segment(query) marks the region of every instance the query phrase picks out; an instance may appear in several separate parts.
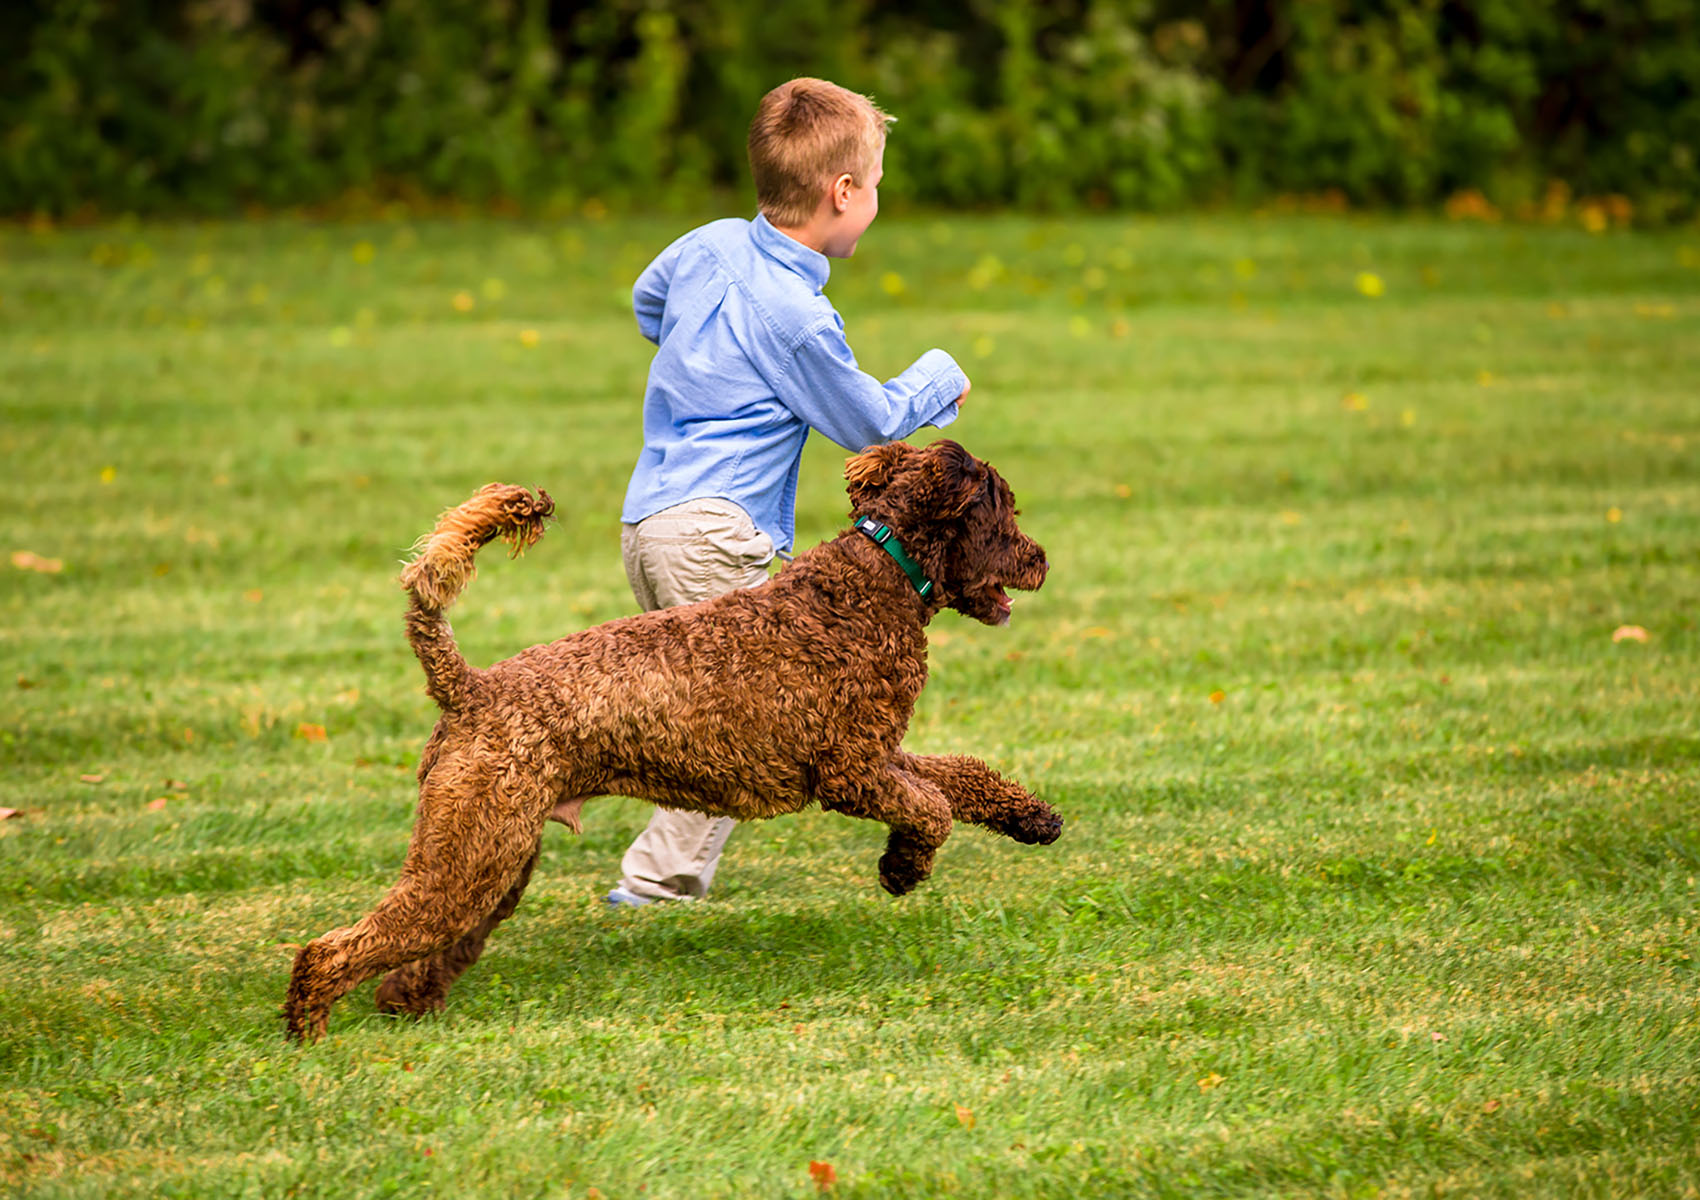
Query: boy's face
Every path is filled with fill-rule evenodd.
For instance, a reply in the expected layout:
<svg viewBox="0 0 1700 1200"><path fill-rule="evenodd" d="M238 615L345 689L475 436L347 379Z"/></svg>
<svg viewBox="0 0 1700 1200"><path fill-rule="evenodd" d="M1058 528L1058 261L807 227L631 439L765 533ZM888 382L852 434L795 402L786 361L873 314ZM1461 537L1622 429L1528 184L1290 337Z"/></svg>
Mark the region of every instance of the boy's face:
<svg viewBox="0 0 1700 1200"><path fill-rule="evenodd" d="M883 177L883 147L860 185L843 177L835 181L833 199L836 218L827 234L823 251L829 258L850 258L853 254L859 239L873 221L878 211L878 187Z"/></svg>

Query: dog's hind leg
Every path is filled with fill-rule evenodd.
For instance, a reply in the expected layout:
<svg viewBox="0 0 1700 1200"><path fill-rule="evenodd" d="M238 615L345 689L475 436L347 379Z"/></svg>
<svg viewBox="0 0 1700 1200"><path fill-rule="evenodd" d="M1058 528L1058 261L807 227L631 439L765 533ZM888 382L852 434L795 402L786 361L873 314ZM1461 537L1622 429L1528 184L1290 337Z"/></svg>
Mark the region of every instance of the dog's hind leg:
<svg viewBox="0 0 1700 1200"><path fill-rule="evenodd" d="M897 768L934 784L948 800L954 819L979 825L1023 843L1050 844L1060 836L1063 820L1052 808L1014 781L1006 779L981 761L967 756L920 756L899 752L892 761Z"/></svg>
<svg viewBox="0 0 1700 1200"><path fill-rule="evenodd" d="M284 1008L288 1035L295 1040L315 1041L324 1033L332 1004L369 977L448 950L479 928L516 889L522 874L534 859L541 832L541 817L523 828L518 821L477 829L439 798L422 798L420 813L401 878L371 914L351 926L332 931L309 943L297 954Z"/></svg>
<svg viewBox="0 0 1700 1200"><path fill-rule="evenodd" d="M534 849L513 886L476 928L436 954L415 960L391 971L376 990L376 1003L380 1012L420 1016L444 1008L447 994L454 981L480 957L489 934L515 911L529 881L538 858L538 850Z"/></svg>
<svg viewBox="0 0 1700 1200"><path fill-rule="evenodd" d="M950 805L938 788L921 777L896 768L888 768L869 778L817 790L822 809L882 822L890 827L887 847L878 864L881 887L894 896L906 894L930 875L936 851L948 837L952 824Z"/></svg>

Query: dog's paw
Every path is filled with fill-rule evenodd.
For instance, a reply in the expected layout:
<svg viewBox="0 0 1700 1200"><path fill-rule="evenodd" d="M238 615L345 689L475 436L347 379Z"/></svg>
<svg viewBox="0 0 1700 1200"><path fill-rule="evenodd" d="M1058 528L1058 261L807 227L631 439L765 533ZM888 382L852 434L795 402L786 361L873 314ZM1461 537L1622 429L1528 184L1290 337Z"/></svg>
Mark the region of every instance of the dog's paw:
<svg viewBox="0 0 1700 1200"><path fill-rule="evenodd" d="M1063 826L1063 818L1047 805L1037 801L1029 808L1007 815L992 826L995 830L1020 843L1048 845L1059 839Z"/></svg>
<svg viewBox="0 0 1700 1200"><path fill-rule="evenodd" d="M920 856L906 849L889 848L878 861L880 886L892 896L901 896L910 892L931 874L932 855Z"/></svg>

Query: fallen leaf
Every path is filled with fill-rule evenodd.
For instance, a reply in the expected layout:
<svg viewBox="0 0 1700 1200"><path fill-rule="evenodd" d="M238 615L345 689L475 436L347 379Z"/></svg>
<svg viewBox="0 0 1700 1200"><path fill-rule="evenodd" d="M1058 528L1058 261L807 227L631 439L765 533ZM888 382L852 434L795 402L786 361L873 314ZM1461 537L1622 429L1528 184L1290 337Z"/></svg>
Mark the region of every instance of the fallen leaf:
<svg viewBox="0 0 1700 1200"><path fill-rule="evenodd" d="M1201 1092L1207 1092L1219 1086L1225 1082L1225 1078L1216 1072L1212 1072L1197 1080L1197 1085Z"/></svg>
<svg viewBox="0 0 1700 1200"><path fill-rule="evenodd" d="M1497 1111L1502 1106L1501 1101L1494 1099L1490 1099L1483 1104L1483 1111L1490 1114Z"/></svg>
<svg viewBox="0 0 1700 1200"><path fill-rule="evenodd" d="M168 805L168 797L161 796L156 798L148 803L147 808L152 811L157 811L162 810Z"/></svg>
<svg viewBox="0 0 1700 1200"><path fill-rule="evenodd" d="M297 726L295 736L310 742L326 742L328 739L326 730L322 725L306 723L302 723Z"/></svg>
<svg viewBox="0 0 1700 1200"><path fill-rule="evenodd" d="M16 686L21 690L27 690L32 689L37 686L36 682L30 679L20 672L16 677Z"/></svg>
<svg viewBox="0 0 1700 1200"><path fill-rule="evenodd" d="M63 569L64 564L62 559L44 557L27 550L21 550L12 552L10 559L13 566L19 569L35 571L39 573L60 573Z"/></svg>
<svg viewBox="0 0 1700 1200"><path fill-rule="evenodd" d="M810 1176L818 1186L824 1190L837 1181L836 1169L828 1162L810 1160L808 1170Z"/></svg>
<svg viewBox="0 0 1700 1200"><path fill-rule="evenodd" d="M97 784L103 781L105 777L103 774L91 773L87 773L79 776L80 782L88 784Z"/></svg>
<svg viewBox="0 0 1700 1200"><path fill-rule="evenodd" d="M1212 704L1221 704L1225 699L1225 691L1218 689L1210 693L1209 699Z"/></svg>
<svg viewBox="0 0 1700 1200"><path fill-rule="evenodd" d="M1622 625L1613 631L1611 640L1615 643L1626 641L1633 641L1644 643L1651 637L1646 629L1637 625Z"/></svg>
<svg viewBox="0 0 1700 1200"><path fill-rule="evenodd" d="M971 1130L975 1127L976 1119L972 1111L961 1105L955 1105L955 1114L959 1122L967 1129Z"/></svg>

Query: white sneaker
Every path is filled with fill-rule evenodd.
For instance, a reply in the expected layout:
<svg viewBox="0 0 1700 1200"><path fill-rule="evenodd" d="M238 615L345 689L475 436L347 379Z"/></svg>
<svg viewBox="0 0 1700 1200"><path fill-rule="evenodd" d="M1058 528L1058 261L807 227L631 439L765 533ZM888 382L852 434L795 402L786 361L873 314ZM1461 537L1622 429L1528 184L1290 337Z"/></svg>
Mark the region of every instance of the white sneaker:
<svg viewBox="0 0 1700 1200"><path fill-rule="evenodd" d="M634 907L641 907L654 902L655 898L643 896L632 892L618 885L603 897L607 904L613 907L629 906Z"/></svg>

